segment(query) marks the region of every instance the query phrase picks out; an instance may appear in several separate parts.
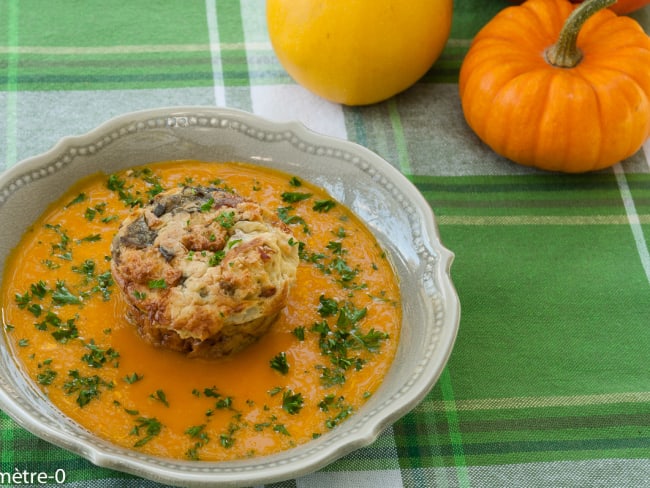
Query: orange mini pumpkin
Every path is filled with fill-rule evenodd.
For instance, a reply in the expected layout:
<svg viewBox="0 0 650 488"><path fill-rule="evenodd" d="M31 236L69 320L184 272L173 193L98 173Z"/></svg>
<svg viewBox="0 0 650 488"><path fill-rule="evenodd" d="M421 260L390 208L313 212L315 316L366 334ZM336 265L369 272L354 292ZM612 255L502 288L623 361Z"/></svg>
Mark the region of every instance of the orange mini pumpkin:
<svg viewBox="0 0 650 488"><path fill-rule="evenodd" d="M650 5L650 0L617 0L613 5L608 8L619 14L626 14L640 9L647 5ZM523 1L519 0L509 0L513 3L519 4ZM583 0L571 0L572 3L579 3Z"/></svg>
<svg viewBox="0 0 650 488"><path fill-rule="evenodd" d="M577 7L568 0L529 0L520 6L508 7L495 16L476 36L461 67L459 82L460 95L465 119L477 135L496 152L518 163L543 169L570 172L582 172L600 169L613 165L638 151L650 133L650 39L634 19L618 16L606 8L613 0L588 0Z"/></svg>

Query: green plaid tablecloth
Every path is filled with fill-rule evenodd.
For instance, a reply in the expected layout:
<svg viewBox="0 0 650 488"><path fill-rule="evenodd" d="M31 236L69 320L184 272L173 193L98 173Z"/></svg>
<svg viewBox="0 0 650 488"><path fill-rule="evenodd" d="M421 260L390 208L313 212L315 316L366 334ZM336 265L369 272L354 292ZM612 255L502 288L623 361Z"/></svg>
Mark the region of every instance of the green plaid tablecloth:
<svg viewBox="0 0 650 488"><path fill-rule="evenodd" d="M650 487L650 143L628 160L603 173L574 176L543 173L521 167L496 156L469 131L461 114L456 84L459 67L472 37L487 20L510 2L506 0L456 0L451 38L440 60L417 85L388 101L359 109L327 103L293 83L276 59L268 39L263 0L0 0L0 164L3 169L48 149L62 136L84 133L113 116L140 109L176 105L216 105L244 109L275 120L297 119L319 132L350 139L372 149L408 176L427 198L436 214L443 242L457 255L451 272L461 300L462 317L455 349L437 385L421 404L385 431L375 443L351 454L312 475L275 485L286 487L540 487ZM158 484L98 467L26 432L0 412L0 472L65 470L67 486L114 487L152 487ZM650 31L650 6L633 15Z"/></svg>

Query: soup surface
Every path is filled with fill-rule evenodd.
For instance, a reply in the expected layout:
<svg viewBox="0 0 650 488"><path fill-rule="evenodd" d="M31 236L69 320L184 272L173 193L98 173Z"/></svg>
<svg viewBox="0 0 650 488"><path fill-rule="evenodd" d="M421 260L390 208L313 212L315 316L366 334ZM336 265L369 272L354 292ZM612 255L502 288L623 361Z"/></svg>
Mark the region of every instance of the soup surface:
<svg viewBox="0 0 650 488"><path fill-rule="evenodd" d="M14 353L32 379L61 411L94 433L119 445L159 456L197 460L226 460L270 454L299 445L330 431L356 411L379 386L394 357L400 332L401 310L398 283L387 257L372 235L352 213L322 190L291 175L242 163L212 163L179 161L157 163L110 175L98 174L77 183L32 225L6 263L1 296L5 331ZM110 244L123 218L162 190L185 185L219 186L272 209L292 230L300 255L296 284L290 291L288 303L269 332L257 342L231 357L216 359L193 358L147 344L126 317L127 305L110 272Z"/></svg>

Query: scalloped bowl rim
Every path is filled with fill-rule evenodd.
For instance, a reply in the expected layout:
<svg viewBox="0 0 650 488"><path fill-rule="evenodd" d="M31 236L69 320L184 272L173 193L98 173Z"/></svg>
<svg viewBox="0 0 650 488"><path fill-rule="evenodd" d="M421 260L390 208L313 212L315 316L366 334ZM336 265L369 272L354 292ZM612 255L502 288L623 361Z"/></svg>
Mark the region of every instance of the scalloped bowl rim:
<svg viewBox="0 0 650 488"><path fill-rule="evenodd" d="M110 119L83 135L64 137L48 151L20 162L0 175L0 218L14 196L35 181L49 178L69 167L82 166L77 159L92 158L106 150L117 140L149 131L172 135L178 132L189 136L194 131L226 130L255 144L278 143L288 147L288 152L302 154L307 158L334 158L355 167L351 171L366 172L413 212L408 218L418 241L415 247L426 256L426 274L422 288L433 288L424 293L436 302L437 342L429 346L430 354L418 362L410 378L399 391L386 400L372 402L373 398L341 426L318 439L281 453L242 461L216 462L170 460L146 455L116 446L95 437L63 416L50 422L21 396L21 371L0 371L0 408L24 428L47 441L80 455L98 466L119 470L156 481L184 486L237 486L269 483L297 477L316 471L346 454L373 442L384 429L416 406L428 393L439 378L452 350L460 320L460 304L449 274L454 254L441 244L437 226L431 207L412 183L395 168L376 154L356 143L316 133L297 122L274 122L240 110L212 107L188 106L159 108L128 113ZM13 359L2 334L0 365L8 366ZM29 385L36 398L48 403L47 398L33 385Z"/></svg>

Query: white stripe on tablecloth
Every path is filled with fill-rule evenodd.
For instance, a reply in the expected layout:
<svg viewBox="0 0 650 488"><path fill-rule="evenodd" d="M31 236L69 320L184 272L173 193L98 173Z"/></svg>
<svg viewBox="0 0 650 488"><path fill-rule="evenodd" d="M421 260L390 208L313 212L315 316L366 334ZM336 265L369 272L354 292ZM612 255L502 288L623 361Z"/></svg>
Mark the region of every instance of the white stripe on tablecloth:
<svg viewBox="0 0 650 488"><path fill-rule="evenodd" d="M603 459L601 460L544 462L479 466L470 466L468 470L472 486L476 488L506 487L511 488L590 487L626 488L647 486L650 478L650 461L646 459ZM403 488L403 484L399 469L388 470L328 472L317 473L294 480L298 488L342 487L349 488ZM152 481L141 479L108 478L100 480L73 481L65 484L70 488L103 488L118 485L123 488L154 488L162 486ZM428 481L418 486L443 487L454 485L440 484L439 480L448 479L453 473L454 467L425 467L416 469L424 471ZM403 475L410 479L409 468L403 468ZM283 486L291 486L291 481L287 481ZM263 484L254 488L264 488Z"/></svg>
<svg viewBox="0 0 650 488"><path fill-rule="evenodd" d="M648 245L646 241L636 208L624 171L621 165L617 164L613 168L626 212L640 259L648 281L650 282L650 254L648 250Z"/></svg>
<svg viewBox="0 0 650 488"><path fill-rule="evenodd" d="M382 459L382 470L371 470L349 471L336 468L303 476L295 480L296 488L324 488L334 487L357 488L402 488L403 484L399 466L398 455L394 432L392 426L381 433L377 440L371 445L348 454L346 458L348 463L354 464L355 460L359 460L360 465L366 458ZM415 486L426 486L426 473L416 469L409 473L409 478ZM448 484L444 483L434 485L440 488L447 488Z"/></svg>
<svg viewBox="0 0 650 488"><path fill-rule="evenodd" d="M646 459L600 459L602 460L548 462L482 466L473 466L468 469L473 487L543 488L550 487L599 487L618 488L647 487L650 479L650 461ZM449 468L433 468L437 469L451 469Z"/></svg>
<svg viewBox="0 0 650 488"><path fill-rule="evenodd" d="M329 102L311 93L299 85L268 85L266 86L250 86L253 112L261 116L276 121L299 121L312 130L330 136L346 139L347 135L343 110L341 105Z"/></svg>
<svg viewBox="0 0 650 488"><path fill-rule="evenodd" d="M650 403L650 390L641 392L628 392L582 395L547 396L533 397L481 398L477 399L455 400L455 408L459 411L494 410L511 409L546 408L553 408L611 404L616 403ZM444 401L423 402L418 408L426 413L445 409Z"/></svg>
<svg viewBox="0 0 650 488"><path fill-rule="evenodd" d="M339 472L335 471L318 472L296 479L296 484L297 488L330 488L334 487L357 488L402 488L403 484L400 469L392 469L390 470L354 471L343 471Z"/></svg>
<svg viewBox="0 0 650 488"><path fill-rule="evenodd" d="M216 6L216 0L206 0L206 14L210 47L210 51L212 63L213 81L214 96L216 105L221 106L225 106L226 102L225 97L225 90L223 76L223 72L219 44L219 37Z"/></svg>

